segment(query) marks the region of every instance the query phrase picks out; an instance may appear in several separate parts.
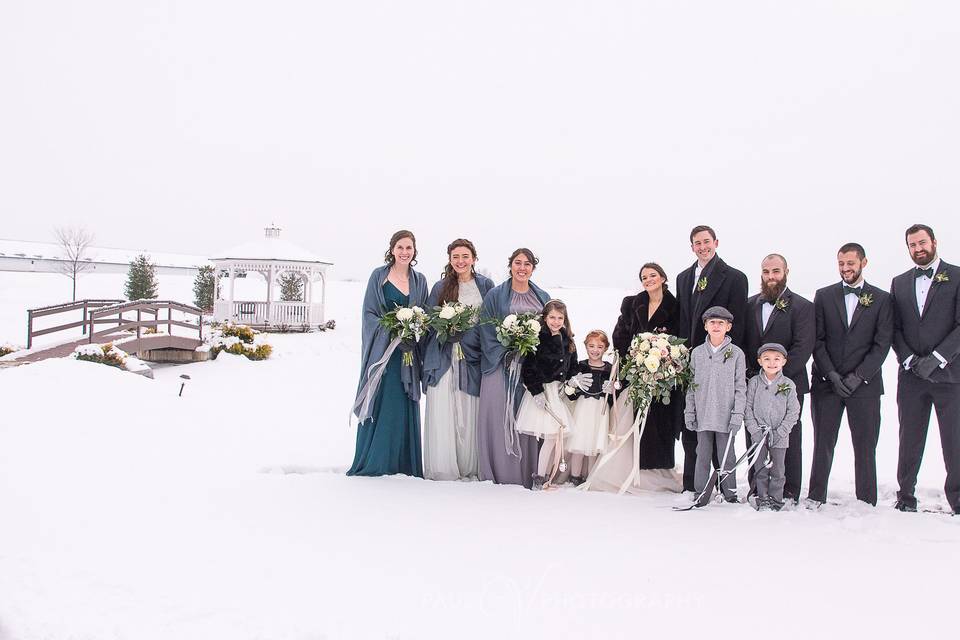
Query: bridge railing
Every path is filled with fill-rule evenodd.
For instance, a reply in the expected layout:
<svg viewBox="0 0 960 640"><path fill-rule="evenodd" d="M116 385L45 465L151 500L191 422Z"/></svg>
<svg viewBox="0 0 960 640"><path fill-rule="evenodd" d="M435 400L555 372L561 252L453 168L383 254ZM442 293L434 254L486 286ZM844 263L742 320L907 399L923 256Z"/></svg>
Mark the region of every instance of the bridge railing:
<svg viewBox="0 0 960 640"><path fill-rule="evenodd" d="M77 301L32 309L28 309L27 330L27 350L32 347L34 338L45 335L75 328L81 328L85 335L88 327L88 315L91 310L123 303L123 300L113 299L85 299ZM69 322L51 327L39 329L34 329L34 321L38 318L73 312L81 309L82 313L80 321Z"/></svg>
<svg viewBox="0 0 960 640"><path fill-rule="evenodd" d="M173 301L137 300L103 307L89 312L88 321L88 342L93 343L95 338L125 330L134 330L137 340L141 340L143 328L158 328L166 325L168 335L173 336L173 327L187 328L198 332L198 340L203 341L203 326L202 322L203 310L195 306ZM196 316L196 322L174 319L174 312L178 312L186 316ZM110 328L96 331L96 324L117 324ZM162 310L166 310L166 319L159 317ZM135 314L135 318L126 318L123 314ZM145 314L152 316L152 319L144 319Z"/></svg>

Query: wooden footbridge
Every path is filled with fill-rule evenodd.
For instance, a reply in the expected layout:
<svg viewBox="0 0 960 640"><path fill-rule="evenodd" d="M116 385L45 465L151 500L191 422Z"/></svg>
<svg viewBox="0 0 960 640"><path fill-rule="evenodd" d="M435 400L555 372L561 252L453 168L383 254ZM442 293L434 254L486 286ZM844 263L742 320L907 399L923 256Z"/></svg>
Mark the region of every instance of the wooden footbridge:
<svg viewBox="0 0 960 640"><path fill-rule="evenodd" d="M143 300L130 301L97 299L84 300L28 310L27 349L19 356L12 354L14 363L35 362L49 358L69 356L79 345L111 343L127 353L149 361L183 362L206 358L196 351L203 341L203 311L197 307L173 301ZM81 330L82 338L68 338L51 346L33 348L34 338L69 331L75 334L77 329ZM36 329L37 319L59 316L60 324ZM74 316L74 320L62 321L67 314Z"/></svg>

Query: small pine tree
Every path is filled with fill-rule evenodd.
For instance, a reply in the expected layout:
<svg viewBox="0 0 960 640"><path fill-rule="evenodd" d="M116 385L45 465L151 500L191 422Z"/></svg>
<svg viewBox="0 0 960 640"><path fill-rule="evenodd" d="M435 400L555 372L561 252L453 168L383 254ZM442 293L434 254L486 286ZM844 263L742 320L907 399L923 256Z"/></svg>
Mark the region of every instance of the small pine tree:
<svg viewBox="0 0 960 640"><path fill-rule="evenodd" d="M205 310L212 310L215 297L214 289L215 285L214 267L207 265L199 267L199 272L194 281L193 288L195 305L199 308Z"/></svg>
<svg viewBox="0 0 960 640"><path fill-rule="evenodd" d="M279 279L281 290L281 301L292 301L299 302L303 301L303 282L301 278L298 274L288 272L283 274Z"/></svg>
<svg viewBox="0 0 960 640"><path fill-rule="evenodd" d="M158 286L155 274L155 266L150 261L148 256L140 253L130 264L125 289L125 295L128 300L153 299L157 298L157 290Z"/></svg>

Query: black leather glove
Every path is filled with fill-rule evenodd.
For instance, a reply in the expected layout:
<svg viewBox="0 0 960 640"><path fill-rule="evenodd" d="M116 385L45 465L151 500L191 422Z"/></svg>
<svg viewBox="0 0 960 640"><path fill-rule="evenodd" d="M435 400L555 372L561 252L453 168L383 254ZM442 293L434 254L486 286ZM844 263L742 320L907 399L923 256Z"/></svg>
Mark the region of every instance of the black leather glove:
<svg viewBox="0 0 960 640"><path fill-rule="evenodd" d="M844 386L848 389L851 396L863 382L863 379L858 376L855 372L852 372L844 376L842 381Z"/></svg>
<svg viewBox="0 0 960 640"><path fill-rule="evenodd" d="M931 375L941 366L941 361L931 354L920 358L915 362L912 365L910 369L919 377L925 380L929 380Z"/></svg>
<svg viewBox="0 0 960 640"><path fill-rule="evenodd" d="M850 390L845 386L842 378L838 372L834 371L827 374L827 378L831 383L836 394L843 398L849 398L851 394Z"/></svg>

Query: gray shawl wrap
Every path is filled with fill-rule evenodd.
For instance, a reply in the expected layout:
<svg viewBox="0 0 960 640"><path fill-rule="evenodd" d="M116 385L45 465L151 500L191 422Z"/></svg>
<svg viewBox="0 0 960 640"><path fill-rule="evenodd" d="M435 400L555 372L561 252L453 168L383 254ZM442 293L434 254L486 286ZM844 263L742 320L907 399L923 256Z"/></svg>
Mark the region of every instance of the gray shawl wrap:
<svg viewBox="0 0 960 640"><path fill-rule="evenodd" d="M361 392L367 382L370 366L382 358L391 342L390 334L379 322L387 308L382 288L387 278L391 266L385 265L375 269L370 276L363 302L362 319L361 368L354 408L354 412L357 416L362 399ZM418 402L420 398L420 387L419 354L415 354L413 366L400 367L404 388L410 400ZM425 306L427 297L427 284L425 276L410 267L410 281L409 306Z"/></svg>
<svg viewBox="0 0 960 640"><path fill-rule="evenodd" d="M430 330L422 341L423 364L422 379L424 390L428 387L437 385L450 368L452 359L452 343L448 342L441 345L434 330ZM472 396L479 396L481 375L480 370L481 357L479 327L474 327L462 335L461 344L465 358L459 362L459 376L460 390ZM475 273L475 281L482 298L495 286L491 279ZM427 301L427 308L431 309L439 304L439 299L443 284L442 280L434 284Z"/></svg>
<svg viewBox="0 0 960 640"><path fill-rule="evenodd" d="M494 324L483 324L479 329L481 353L481 370L483 375L488 375L497 369L502 363L507 350L501 345L496 336L496 328ZM510 314L510 304L512 288L512 278L490 290L484 297L481 313L481 318L499 320ZM548 293L543 290L530 280L528 284L542 304L546 304L551 298Z"/></svg>

